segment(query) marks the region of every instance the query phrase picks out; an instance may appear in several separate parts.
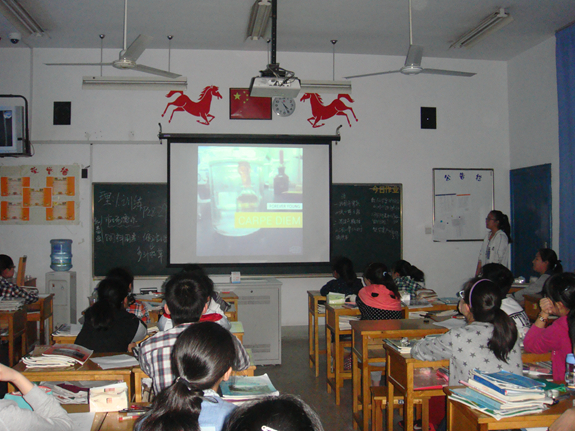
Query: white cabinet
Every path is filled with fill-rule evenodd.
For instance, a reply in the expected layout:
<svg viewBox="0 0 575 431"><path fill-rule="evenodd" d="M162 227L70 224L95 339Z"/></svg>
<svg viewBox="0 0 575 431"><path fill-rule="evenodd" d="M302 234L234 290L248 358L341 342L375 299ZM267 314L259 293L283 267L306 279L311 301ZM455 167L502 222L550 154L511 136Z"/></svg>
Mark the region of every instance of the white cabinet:
<svg viewBox="0 0 575 431"><path fill-rule="evenodd" d="M54 328L64 323L76 323L77 314L76 287L76 272L70 271L56 271L46 273L46 293L54 293L53 309Z"/></svg>
<svg viewBox="0 0 575 431"><path fill-rule="evenodd" d="M274 278L256 278L242 277L240 284L223 283L215 283L215 290L223 292L234 292L238 297L238 320L242 322L244 329L243 345L247 348L252 350L255 364L262 365L281 364L281 282Z"/></svg>

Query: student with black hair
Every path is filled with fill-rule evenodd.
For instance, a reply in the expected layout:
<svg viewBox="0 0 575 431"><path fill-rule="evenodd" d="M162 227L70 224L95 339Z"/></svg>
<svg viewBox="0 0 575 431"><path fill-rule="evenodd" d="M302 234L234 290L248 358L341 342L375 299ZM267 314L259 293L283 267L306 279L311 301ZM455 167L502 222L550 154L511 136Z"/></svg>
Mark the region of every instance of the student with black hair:
<svg viewBox="0 0 575 431"><path fill-rule="evenodd" d="M171 315L174 327L168 330L160 332L141 343L139 349L135 349L142 371L152 378L154 391L157 394L174 382L175 378L171 365L170 355L174 344L177 338L187 327L198 322L208 306L209 294L212 282L204 273L179 273L168 278L164 286L164 294L166 303L164 307L165 311ZM244 348L237 338L232 335L235 347L235 358L233 369L239 371L247 369L250 364L249 357Z"/></svg>
<svg viewBox="0 0 575 431"><path fill-rule="evenodd" d="M503 297L501 305L501 309L515 322L520 340L522 342L531 325L529 318L522 306L509 294L510 289L514 281L514 277L511 271L503 265L496 263L491 263L483 266L482 271L482 277L493 281L500 289Z"/></svg>
<svg viewBox="0 0 575 431"><path fill-rule="evenodd" d="M499 263L509 268L509 244L512 242L511 237L511 229L508 217L502 211L494 210L488 213L486 220L486 227L489 231L483 241L479 256L475 275L478 276L483 265L490 263Z"/></svg>
<svg viewBox="0 0 575 431"><path fill-rule="evenodd" d="M399 291L405 291L411 294L415 294L416 292L424 287L424 273L418 268L405 260L398 260L393 264L391 272L394 281Z"/></svg>
<svg viewBox="0 0 575 431"><path fill-rule="evenodd" d="M138 422L135 431L191 431L209 430L220 431L227 416L235 409L234 405L223 400L217 393L220 383L229 379L235 357L235 347L232 334L214 322L201 322L187 327L178 337L171 352L171 362L175 379L174 383L160 392L155 398L151 411Z"/></svg>
<svg viewBox="0 0 575 431"><path fill-rule="evenodd" d="M8 280L13 278L15 267L13 260L8 256L0 253L0 298L2 297L11 299L18 298L23 298L26 304L37 302L39 298L37 289L35 289L28 291Z"/></svg>
<svg viewBox="0 0 575 431"><path fill-rule="evenodd" d="M502 296L499 288L491 280L475 278L468 282L464 290L463 297L458 306L459 310L465 317L467 324L460 328L456 328L438 337L421 339L411 350L411 354L415 359L432 361L444 359L450 359L450 382L456 385L461 380L468 380L470 371L476 368L485 372L495 372L503 370L522 375L522 361L516 326L512 319L501 309Z"/></svg>
<svg viewBox="0 0 575 431"><path fill-rule="evenodd" d="M402 310L400 294L396 285L385 264L381 263L371 263L366 268L363 275L365 287L360 290L356 301L361 313L361 320L377 320L402 319Z"/></svg>
<svg viewBox="0 0 575 431"><path fill-rule="evenodd" d="M519 291L515 292L514 296L520 303L524 303L524 296L527 294L531 295L536 294L542 294L544 291L544 285L551 275L558 274L563 272L563 267L554 250L547 248L540 248L538 251L532 263L534 271L540 274L539 278L534 283L530 283L527 287Z"/></svg>
<svg viewBox="0 0 575 431"><path fill-rule="evenodd" d="M325 296L330 292L341 293L347 295L357 294L363 286L361 281L355 273L352 261L346 257L340 257L335 259L332 266L333 275L335 279L330 281L323 286L320 291L320 295Z"/></svg>
<svg viewBox="0 0 575 431"><path fill-rule="evenodd" d="M129 293L128 298L128 304L126 308L126 311L133 314L141 320L144 324L148 324L150 321L150 314L144 303L134 298L133 289L134 277L132 273L128 268L120 267L116 267L107 272L106 278L116 278L128 286Z"/></svg>
<svg viewBox="0 0 575 431"><path fill-rule="evenodd" d="M240 406L229 415L224 426L223 431L324 431L319 416L304 402L300 399L292 395L281 395L273 397L267 397L251 403L247 403Z"/></svg>
<svg viewBox="0 0 575 431"><path fill-rule="evenodd" d="M552 352L553 381L565 381L565 362L567 354L572 352L573 348L569 335L569 327L575 323L575 274L571 273L554 274L545 285L545 297L540 300L541 311L524 339L524 347L526 352L541 353ZM548 327L547 322L550 315L560 316Z"/></svg>
<svg viewBox="0 0 575 431"><path fill-rule="evenodd" d="M146 336L147 330L145 325L135 316L125 310L127 303L128 287L118 279L106 278L99 283L97 287L98 301L86 310L84 322L81 330L76 339L75 343L92 350L97 353L122 352L127 352L130 344L141 340Z"/></svg>

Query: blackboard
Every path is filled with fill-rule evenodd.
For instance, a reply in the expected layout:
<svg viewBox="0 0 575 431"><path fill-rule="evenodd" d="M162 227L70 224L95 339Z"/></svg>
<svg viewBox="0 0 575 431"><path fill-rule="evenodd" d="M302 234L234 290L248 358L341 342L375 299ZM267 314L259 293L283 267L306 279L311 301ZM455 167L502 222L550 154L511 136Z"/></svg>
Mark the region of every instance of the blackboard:
<svg viewBox="0 0 575 431"><path fill-rule="evenodd" d="M93 183L93 272L95 277L104 277L108 270L116 266L130 267L136 277L159 277L175 273L179 268L168 268L167 207L167 183ZM331 194L331 256L348 256L353 262L358 273L370 262L379 261L390 265L402 256L402 189L400 184L333 184ZM262 264L238 269L244 274L323 274L331 272L330 265L326 264L280 264L274 265ZM209 274L228 274L233 270L238 270L237 266L205 265Z"/></svg>
<svg viewBox="0 0 575 431"><path fill-rule="evenodd" d="M331 202L332 231L331 235L332 247L331 256L346 256L352 260L356 272L361 273L370 262L382 262L389 266L402 257L402 184L332 184Z"/></svg>
<svg viewBox="0 0 575 431"><path fill-rule="evenodd" d="M162 276L177 272L175 268L167 268L168 259L167 252L167 183L93 183L93 276L105 276L110 269L117 266L128 267L137 276Z"/></svg>

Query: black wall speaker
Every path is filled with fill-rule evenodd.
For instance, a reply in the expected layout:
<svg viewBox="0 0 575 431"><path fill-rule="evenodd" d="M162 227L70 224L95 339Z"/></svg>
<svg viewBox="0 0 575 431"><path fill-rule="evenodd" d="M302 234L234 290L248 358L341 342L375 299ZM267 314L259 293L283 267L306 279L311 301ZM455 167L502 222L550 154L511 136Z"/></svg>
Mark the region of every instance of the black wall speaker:
<svg viewBox="0 0 575 431"><path fill-rule="evenodd" d="M421 129L436 129L436 107L421 107Z"/></svg>
<svg viewBox="0 0 575 431"><path fill-rule="evenodd" d="M58 101L60 102L54 102L53 117L53 125L71 125L71 102L64 102Z"/></svg>

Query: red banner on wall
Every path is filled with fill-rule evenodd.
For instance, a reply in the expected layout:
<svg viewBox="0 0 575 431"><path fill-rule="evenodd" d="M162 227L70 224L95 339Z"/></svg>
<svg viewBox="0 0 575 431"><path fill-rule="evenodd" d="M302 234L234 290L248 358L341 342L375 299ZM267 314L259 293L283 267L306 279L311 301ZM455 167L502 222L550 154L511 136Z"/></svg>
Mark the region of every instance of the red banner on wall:
<svg viewBox="0 0 575 431"><path fill-rule="evenodd" d="M253 119L270 120L272 116L271 103L271 98L267 97L250 97L248 88L230 88L230 119Z"/></svg>

